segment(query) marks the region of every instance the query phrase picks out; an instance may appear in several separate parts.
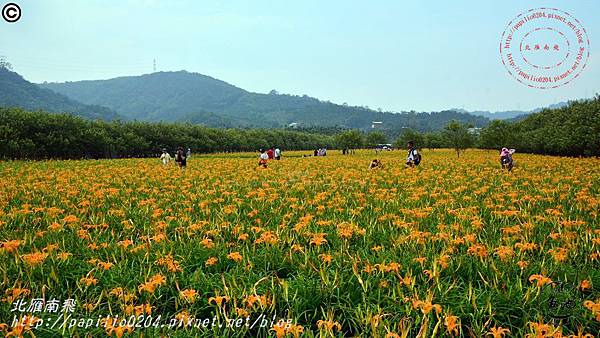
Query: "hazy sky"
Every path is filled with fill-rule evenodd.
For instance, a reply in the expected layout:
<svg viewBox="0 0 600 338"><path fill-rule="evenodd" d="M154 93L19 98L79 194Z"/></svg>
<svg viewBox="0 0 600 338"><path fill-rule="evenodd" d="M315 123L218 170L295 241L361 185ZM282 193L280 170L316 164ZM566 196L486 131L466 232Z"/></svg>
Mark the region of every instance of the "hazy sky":
<svg viewBox="0 0 600 338"><path fill-rule="evenodd" d="M323 0L247 1L238 0L202 1L155 1L145 0L91 1L11 0L21 6L22 18L13 25L0 20L0 55L5 55L16 71L32 82L99 79L151 73L154 58L160 71L185 70L205 74L254 92L267 92L274 88L282 93L305 94L333 102L396 111L432 111L450 108L463 108L469 110L526 110L570 99L592 96L600 91L600 0L533 0L375 1ZM522 11L542 6L559 8L579 19L587 31L591 45L591 55L585 70L576 81L557 89L545 90L528 88L511 77L502 64L499 53L500 38L507 24ZM10 1L0 0L0 5Z"/></svg>

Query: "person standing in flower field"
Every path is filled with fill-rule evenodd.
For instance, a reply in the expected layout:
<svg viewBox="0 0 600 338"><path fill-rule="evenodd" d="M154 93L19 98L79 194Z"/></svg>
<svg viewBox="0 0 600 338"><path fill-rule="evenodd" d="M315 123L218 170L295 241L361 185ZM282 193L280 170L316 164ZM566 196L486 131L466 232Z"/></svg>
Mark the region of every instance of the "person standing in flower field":
<svg viewBox="0 0 600 338"><path fill-rule="evenodd" d="M414 145L414 141L408 141L407 145L408 149L408 155L406 161L406 165L410 167L418 166L420 164L421 160L421 156Z"/></svg>
<svg viewBox="0 0 600 338"><path fill-rule="evenodd" d="M181 170L185 170L186 168L187 162L187 158L185 153L184 152L182 147L179 147L177 150L176 157L176 161L178 164Z"/></svg>
<svg viewBox="0 0 600 338"><path fill-rule="evenodd" d="M280 160L281 156L281 151L279 147L277 147L274 152L274 157L276 160Z"/></svg>
<svg viewBox="0 0 600 338"><path fill-rule="evenodd" d="M168 153L166 149L163 149L162 154L160 157L161 162L162 160L163 166L168 166L169 162L170 164L171 157L169 153Z"/></svg>
<svg viewBox="0 0 600 338"><path fill-rule="evenodd" d="M503 169L507 169L510 172L512 170L514 163L512 158L512 154L516 151L513 149L502 148L501 152L500 153L500 162Z"/></svg>
<svg viewBox="0 0 600 338"><path fill-rule="evenodd" d="M260 151L259 160L258 165L260 169L261 167L266 169L267 167L267 163L269 158L268 154L263 150L265 149L260 149Z"/></svg>

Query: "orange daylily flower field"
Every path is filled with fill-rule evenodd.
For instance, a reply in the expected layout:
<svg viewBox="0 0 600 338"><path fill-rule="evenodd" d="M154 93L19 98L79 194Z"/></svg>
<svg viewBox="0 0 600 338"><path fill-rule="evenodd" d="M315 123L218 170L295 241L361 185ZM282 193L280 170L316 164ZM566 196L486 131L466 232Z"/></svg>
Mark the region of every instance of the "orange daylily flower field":
<svg viewBox="0 0 600 338"><path fill-rule="evenodd" d="M0 332L5 336L200 336L259 336L470 337L595 337L600 331L600 171L600 160L516 154L513 173L500 170L496 151L467 150L458 162L452 150L425 151L421 167L404 169L405 151L379 153L384 169L367 170L375 152L363 150L345 157L332 150L327 157L303 158L300 152L285 152L282 161L270 161L268 169L257 169L255 154L191 156L185 174L173 165L164 169L157 159L15 162L0 162ZM122 326L121 318L160 316L165 319L214 318L221 324L233 318L284 318L261 327L169 327L157 325ZM88 328L64 325L74 318L92 318L102 325ZM61 311L46 311L52 298L60 300ZM51 327L43 317L60 318L59 325ZM63 308L66 299L74 300L74 308ZM42 310L29 305L42 298Z"/></svg>

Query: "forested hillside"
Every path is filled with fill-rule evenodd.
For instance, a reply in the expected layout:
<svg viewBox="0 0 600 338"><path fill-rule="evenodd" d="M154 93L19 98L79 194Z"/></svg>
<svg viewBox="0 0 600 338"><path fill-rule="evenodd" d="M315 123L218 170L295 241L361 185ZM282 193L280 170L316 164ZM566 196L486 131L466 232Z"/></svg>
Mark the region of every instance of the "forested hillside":
<svg viewBox="0 0 600 338"><path fill-rule="evenodd" d="M341 105L306 96L279 94L274 91L268 94L252 93L211 77L200 74L180 71L178 72L160 72L139 76L123 77L107 80L86 81L42 84L45 87L84 103L107 106L127 118L145 121L185 121L217 127L284 127L291 123L296 123L305 127L334 127L369 129L372 121L382 121L385 129L390 130L408 128L424 131L439 130L452 119L482 127L490 121L486 118L460 112L450 111L427 113L400 113L380 112L364 107Z"/></svg>
<svg viewBox="0 0 600 338"><path fill-rule="evenodd" d="M90 119L95 119L112 120L120 117L114 112L107 108L96 105L86 105L47 89L41 88L38 85L31 83L24 79L18 74L0 66L0 107L20 107L27 110L43 110L49 112L67 112Z"/></svg>

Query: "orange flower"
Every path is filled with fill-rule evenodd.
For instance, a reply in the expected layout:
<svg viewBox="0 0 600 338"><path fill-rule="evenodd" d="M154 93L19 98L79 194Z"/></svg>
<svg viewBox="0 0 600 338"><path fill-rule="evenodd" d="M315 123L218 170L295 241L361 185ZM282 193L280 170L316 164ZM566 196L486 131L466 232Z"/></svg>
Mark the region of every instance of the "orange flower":
<svg viewBox="0 0 600 338"><path fill-rule="evenodd" d="M104 270L109 270L114 264L110 262L97 262L98 266Z"/></svg>
<svg viewBox="0 0 600 338"><path fill-rule="evenodd" d="M148 282L141 284L138 288L138 289L140 293L143 291L153 294L154 293L157 286L156 284L149 282Z"/></svg>
<svg viewBox="0 0 600 338"><path fill-rule="evenodd" d="M585 279L580 282L579 289L583 291L588 290L589 290L593 287L592 286L589 280Z"/></svg>
<svg viewBox="0 0 600 338"><path fill-rule="evenodd" d="M468 248L467 253L474 256L479 256L477 257L483 258L487 257L488 253L486 247L480 244L475 244Z"/></svg>
<svg viewBox="0 0 600 338"><path fill-rule="evenodd" d="M320 254L319 257L323 263L328 264L330 264L332 261L332 256L328 254Z"/></svg>
<svg viewBox="0 0 600 338"><path fill-rule="evenodd" d="M342 328L340 323L336 321L330 320L325 321L323 320L318 320L317 322L317 326L320 330L324 330L327 332L333 333L334 329L338 332L340 332Z"/></svg>
<svg viewBox="0 0 600 338"><path fill-rule="evenodd" d="M1 242L0 245L1 243L0 249L4 250L10 253L15 252L16 252L18 248L23 242L24 241L18 240L8 240L10 241Z"/></svg>
<svg viewBox="0 0 600 338"><path fill-rule="evenodd" d="M243 256L238 252L233 252L227 255L228 259L232 260L236 262L239 262L243 260Z"/></svg>
<svg viewBox="0 0 600 338"><path fill-rule="evenodd" d="M543 285L552 283L552 280L549 278L539 274L534 274L529 277L529 282L533 283L534 281L536 282L536 286L539 287L543 286Z"/></svg>
<svg viewBox="0 0 600 338"><path fill-rule="evenodd" d="M205 263L205 266L211 266L215 265L218 261L219 260L215 257L211 257L207 259Z"/></svg>
<svg viewBox="0 0 600 338"><path fill-rule="evenodd" d="M488 337L490 335L494 338L502 338L506 335L504 334L510 333L510 330L506 328L500 327L492 327L488 333L487 332Z"/></svg>
<svg viewBox="0 0 600 338"><path fill-rule="evenodd" d="M83 277L80 279L80 283L85 284L87 286L93 285L97 285L97 279L96 279L92 277Z"/></svg>
<svg viewBox="0 0 600 338"><path fill-rule="evenodd" d="M214 247L213 241L209 238L204 238L201 242L201 243L205 248L209 249L213 247Z"/></svg>
<svg viewBox="0 0 600 338"><path fill-rule="evenodd" d="M277 244L279 239L277 235L274 232L270 231L266 231L261 234L261 236L254 242L257 244L264 243L272 245L276 245Z"/></svg>
<svg viewBox="0 0 600 338"><path fill-rule="evenodd" d="M13 289L8 289L5 291L6 297L7 302L11 303L15 300L19 298L21 296L26 296L30 294L30 290L25 288L11 288Z"/></svg>
<svg viewBox="0 0 600 338"><path fill-rule="evenodd" d="M592 313L595 317L596 321L600 321L600 298L595 301L587 300L583 302L584 307L591 311Z"/></svg>
<svg viewBox="0 0 600 338"><path fill-rule="evenodd" d="M249 295L244 299L244 303L249 307L253 307L255 303L259 304L259 306L264 307L268 305L269 301L265 295L257 296L259 295Z"/></svg>
<svg viewBox="0 0 600 338"><path fill-rule="evenodd" d="M32 266L37 265L41 263L47 258L48 254L46 253L38 252L34 252L36 253L25 254L21 256L21 257L27 264Z"/></svg>
<svg viewBox="0 0 600 338"><path fill-rule="evenodd" d="M324 237L327 235L324 233L317 233L319 234L314 234L312 238L309 243L318 246L320 246L327 243L327 241Z"/></svg>
<svg viewBox="0 0 600 338"><path fill-rule="evenodd" d="M561 327L556 327L550 324L546 324L541 322L536 323L534 322L528 322L529 325L532 332L525 335L526 338L550 337L562 337L561 331Z"/></svg>
<svg viewBox="0 0 600 338"><path fill-rule="evenodd" d="M527 251L533 251L538 248L538 244L534 243L516 243L515 246L518 250L522 252Z"/></svg>
<svg viewBox="0 0 600 338"><path fill-rule="evenodd" d="M271 331L274 331L277 338L281 338L285 337L287 332L286 329L286 325L278 322L279 323L275 323L271 329Z"/></svg>
<svg viewBox="0 0 600 338"><path fill-rule="evenodd" d="M416 300L412 300L413 309L420 309L423 313L424 314L428 314L433 310L435 310L437 314L441 313L442 309L440 305L438 304L433 304L431 300L422 301L417 299Z"/></svg>
<svg viewBox="0 0 600 338"><path fill-rule="evenodd" d="M152 276L149 281L138 286L138 289L140 293L144 291L149 293L152 294L158 286L163 285L167 282L166 281L165 277L160 274L155 274L157 275Z"/></svg>
<svg viewBox="0 0 600 338"><path fill-rule="evenodd" d="M496 249L494 254L500 258L500 260L505 261L514 255L514 252L512 248L510 247L504 246L503 246L496 248Z"/></svg>
<svg viewBox="0 0 600 338"><path fill-rule="evenodd" d="M69 224L70 223L75 223L79 221L79 219L74 215L70 215L63 218L63 220L64 222Z"/></svg>
<svg viewBox="0 0 600 338"><path fill-rule="evenodd" d="M230 297L226 296L217 296L213 297L210 297L208 300L208 304L213 303L219 307L220 307L225 303L227 303L230 299Z"/></svg>
<svg viewBox="0 0 600 338"><path fill-rule="evenodd" d="M416 262L422 265L425 263L426 259L425 257L418 257L413 259L413 262Z"/></svg>
<svg viewBox="0 0 600 338"><path fill-rule="evenodd" d="M549 250L548 249L548 253L550 253L556 262L562 262L566 261L568 253L567 249L563 248L557 248Z"/></svg>
<svg viewBox="0 0 600 338"><path fill-rule="evenodd" d="M156 263L160 266L166 266L169 272L175 273L176 272L180 272L183 270L182 269L179 262L173 259L174 258L170 255L165 255L167 256L158 259Z"/></svg>
<svg viewBox="0 0 600 338"><path fill-rule="evenodd" d="M151 277L150 282L154 283L158 285L163 285L166 283L166 279L163 275L159 274L155 274L155 275Z"/></svg>
<svg viewBox="0 0 600 338"><path fill-rule="evenodd" d="M11 331L7 332L6 337L23 337L25 333L33 335L32 329L36 326L36 323L41 319L34 316L28 315L23 317L18 320L16 325L13 327Z"/></svg>
<svg viewBox="0 0 600 338"><path fill-rule="evenodd" d="M290 333L296 338L300 337L300 335L304 332L304 328L301 325L293 324L286 330L286 333Z"/></svg>
<svg viewBox="0 0 600 338"><path fill-rule="evenodd" d="M458 317L456 316L450 315L446 315L444 318L444 323L446 327L446 329L449 334L458 336L459 334L460 325L460 321Z"/></svg>
<svg viewBox="0 0 600 338"><path fill-rule="evenodd" d="M197 291L192 289L186 289L182 291L180 291L180 298L181 298L187 302L190 303L194 303L198 295Z"/></svg>
<svg viewBox="0 0 600 338"><path fill-rule="evenodd" d="M520 268L521 269L523 269L529 265L530 264L526 261L518 261L517 264Z"/></svg>
<svg viewBox="0 0 600 338"><path fill-rule="evenodd" d="M117 325L119 326L114 326L110 325L112 326L107 326L106 330L108 335L110 336L114 333L116 338L121 338L127 331L127 333L131 333L133 331L133 327L129 326L123 326Z"/></svg>
<svg viewBox="0 0 600 338"><path fill-rule="evenodd" d="M133 245L133 241L128 239L127 240L123 240L118 242L117 245L123 248L127 248L129 246Z"/></svg>

